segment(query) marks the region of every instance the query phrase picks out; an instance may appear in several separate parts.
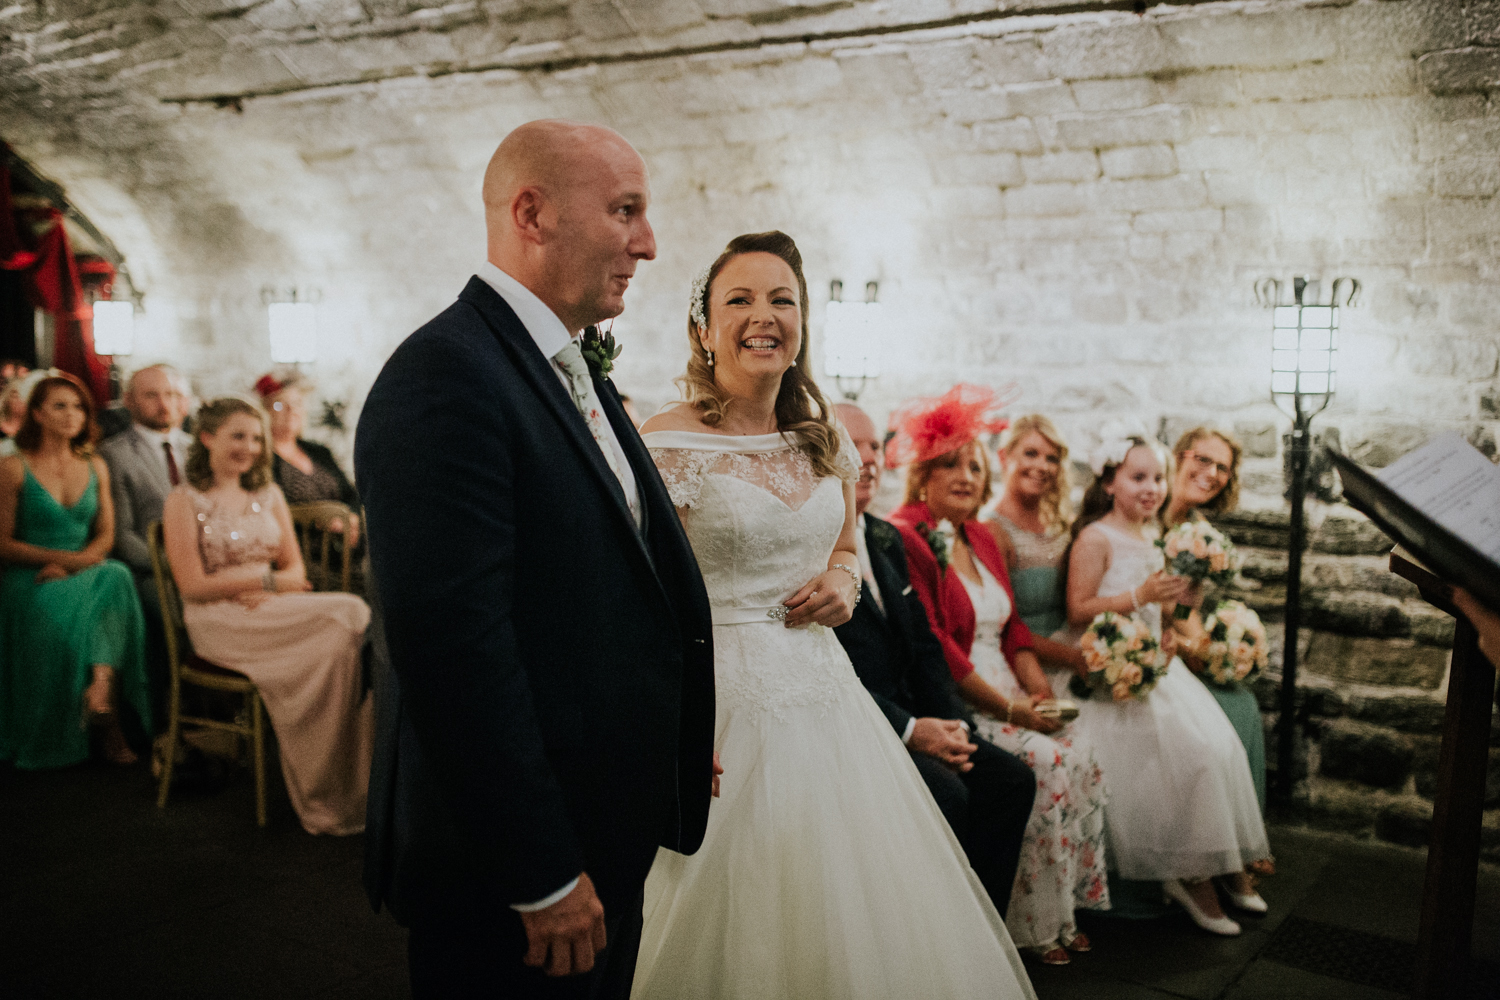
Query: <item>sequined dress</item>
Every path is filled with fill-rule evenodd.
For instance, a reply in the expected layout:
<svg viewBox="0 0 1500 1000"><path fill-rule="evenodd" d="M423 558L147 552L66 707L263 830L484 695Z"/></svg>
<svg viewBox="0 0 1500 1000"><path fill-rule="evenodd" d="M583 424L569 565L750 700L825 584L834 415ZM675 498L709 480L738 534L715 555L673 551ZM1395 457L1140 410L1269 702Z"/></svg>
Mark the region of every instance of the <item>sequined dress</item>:
<svg viewBox="0 0 1500 1000"><path fill-rule="evenodd" d="M242 672L254 680L275 729L286 788L304 828L310 833L353 834L363 830L373 739L373 699L362 695L360 652L371 612L361 598L343 593L285 593L272 596L253 610L234 600L184 604L184 620L196 654L214 663ZM280 548L281 529L273 511L286 502L274 484L249 495L242 510L229 509L185 485L176 488L187 494L199 526L199 548L205 570L210 575L225 567L270 561Z"/></svg>
<svg viewBox="0 0 1500 1000"><path fill-rule="evenodd" d="M807 458L780 435L735 436L658 431L644 436L693 545L713 607L717 711L715 740L725 771L701 850L690 857L662 850L646 884L643 936L633 993L634 998L786 998L1033 997L1031 987L1007 931L898 737L864 688L832 630L817 626L789 630L767 613L823 571L846 518L841 478L817 476ZM846 439L840 474L852 477L858 464Z"/></svg>

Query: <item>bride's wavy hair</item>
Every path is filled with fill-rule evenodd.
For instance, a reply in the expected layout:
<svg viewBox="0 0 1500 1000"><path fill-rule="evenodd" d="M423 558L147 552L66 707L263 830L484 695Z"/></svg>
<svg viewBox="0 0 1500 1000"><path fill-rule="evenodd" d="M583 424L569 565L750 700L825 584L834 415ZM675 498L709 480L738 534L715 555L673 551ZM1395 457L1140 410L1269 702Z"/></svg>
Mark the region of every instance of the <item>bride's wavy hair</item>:
<svg viewBox="0 0 1500 1000"><path fill-rule="evenodd" d="M791 237L779 231L740 235L732 240L709 268L707 281L701 291L702 299L697 305L705 319L710 319L712 284L728 262L739 255L758 252L770 253L787 263L798 281L801 318L801 346L793 366L783 374L774 409L779 432L795 442L800 434L797 446L808 458L819 476L839 475L835 461L841 447L831 407L811 375L808 292L800 252ZM721 423L733 399L715 382L715 367L711 366L691 309L687 324L690 353L685 373L675 379L688 405L698 411L704 424L714 428Z"/></svg>

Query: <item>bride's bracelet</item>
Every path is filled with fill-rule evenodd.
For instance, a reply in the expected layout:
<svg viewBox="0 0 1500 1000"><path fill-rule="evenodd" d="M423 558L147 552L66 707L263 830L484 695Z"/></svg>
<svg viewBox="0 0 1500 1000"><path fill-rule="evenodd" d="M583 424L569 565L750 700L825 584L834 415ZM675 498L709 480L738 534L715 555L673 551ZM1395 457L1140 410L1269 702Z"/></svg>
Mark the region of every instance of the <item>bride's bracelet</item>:
<svg viewBox="0 0 1500 1000"><path fill-rule="evenodd" d="M846 563L840 562L835 562L830 565L830 569L836 568L841 569L850 574L856 585L855 594L851 605L851 609L858 606L862 596L863 579L858 570Z"/></svg>

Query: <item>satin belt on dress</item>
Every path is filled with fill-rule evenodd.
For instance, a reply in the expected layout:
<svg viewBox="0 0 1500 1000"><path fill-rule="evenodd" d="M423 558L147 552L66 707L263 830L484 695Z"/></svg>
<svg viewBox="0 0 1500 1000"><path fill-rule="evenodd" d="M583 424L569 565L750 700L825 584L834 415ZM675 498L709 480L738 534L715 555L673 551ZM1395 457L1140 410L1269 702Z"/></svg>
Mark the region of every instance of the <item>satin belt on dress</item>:
<svg viewBox="0 0 1500 1000"><path fill-rule="evenodd" d="M777 624L784 622L789 609L780 604L769 606L743 607L712 607L712 625Z"/></svg>

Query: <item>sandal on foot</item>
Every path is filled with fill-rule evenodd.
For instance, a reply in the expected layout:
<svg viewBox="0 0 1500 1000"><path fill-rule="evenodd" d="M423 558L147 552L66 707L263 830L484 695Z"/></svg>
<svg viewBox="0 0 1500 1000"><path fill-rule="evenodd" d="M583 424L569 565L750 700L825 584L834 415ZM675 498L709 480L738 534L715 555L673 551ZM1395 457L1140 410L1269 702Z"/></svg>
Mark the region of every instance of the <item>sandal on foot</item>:
<svg viewBox="0 0 1500 1000"><path fill-rule="evenodd" d="M1026 951L1043 964L1053 966L1062 966L1070 964L1071 960L1066 949L1055 942L1049 945L1028 947Z"/></svg>
<svg viewBox="0 0 1500 1000"><path fill-rule="evenodd" d="M1078 932L1070 938L1064 938L1062 941L1064 948L1073 953L1087 953L1092 951L1092 944L1087 935L1082 932Z"/></svg>

